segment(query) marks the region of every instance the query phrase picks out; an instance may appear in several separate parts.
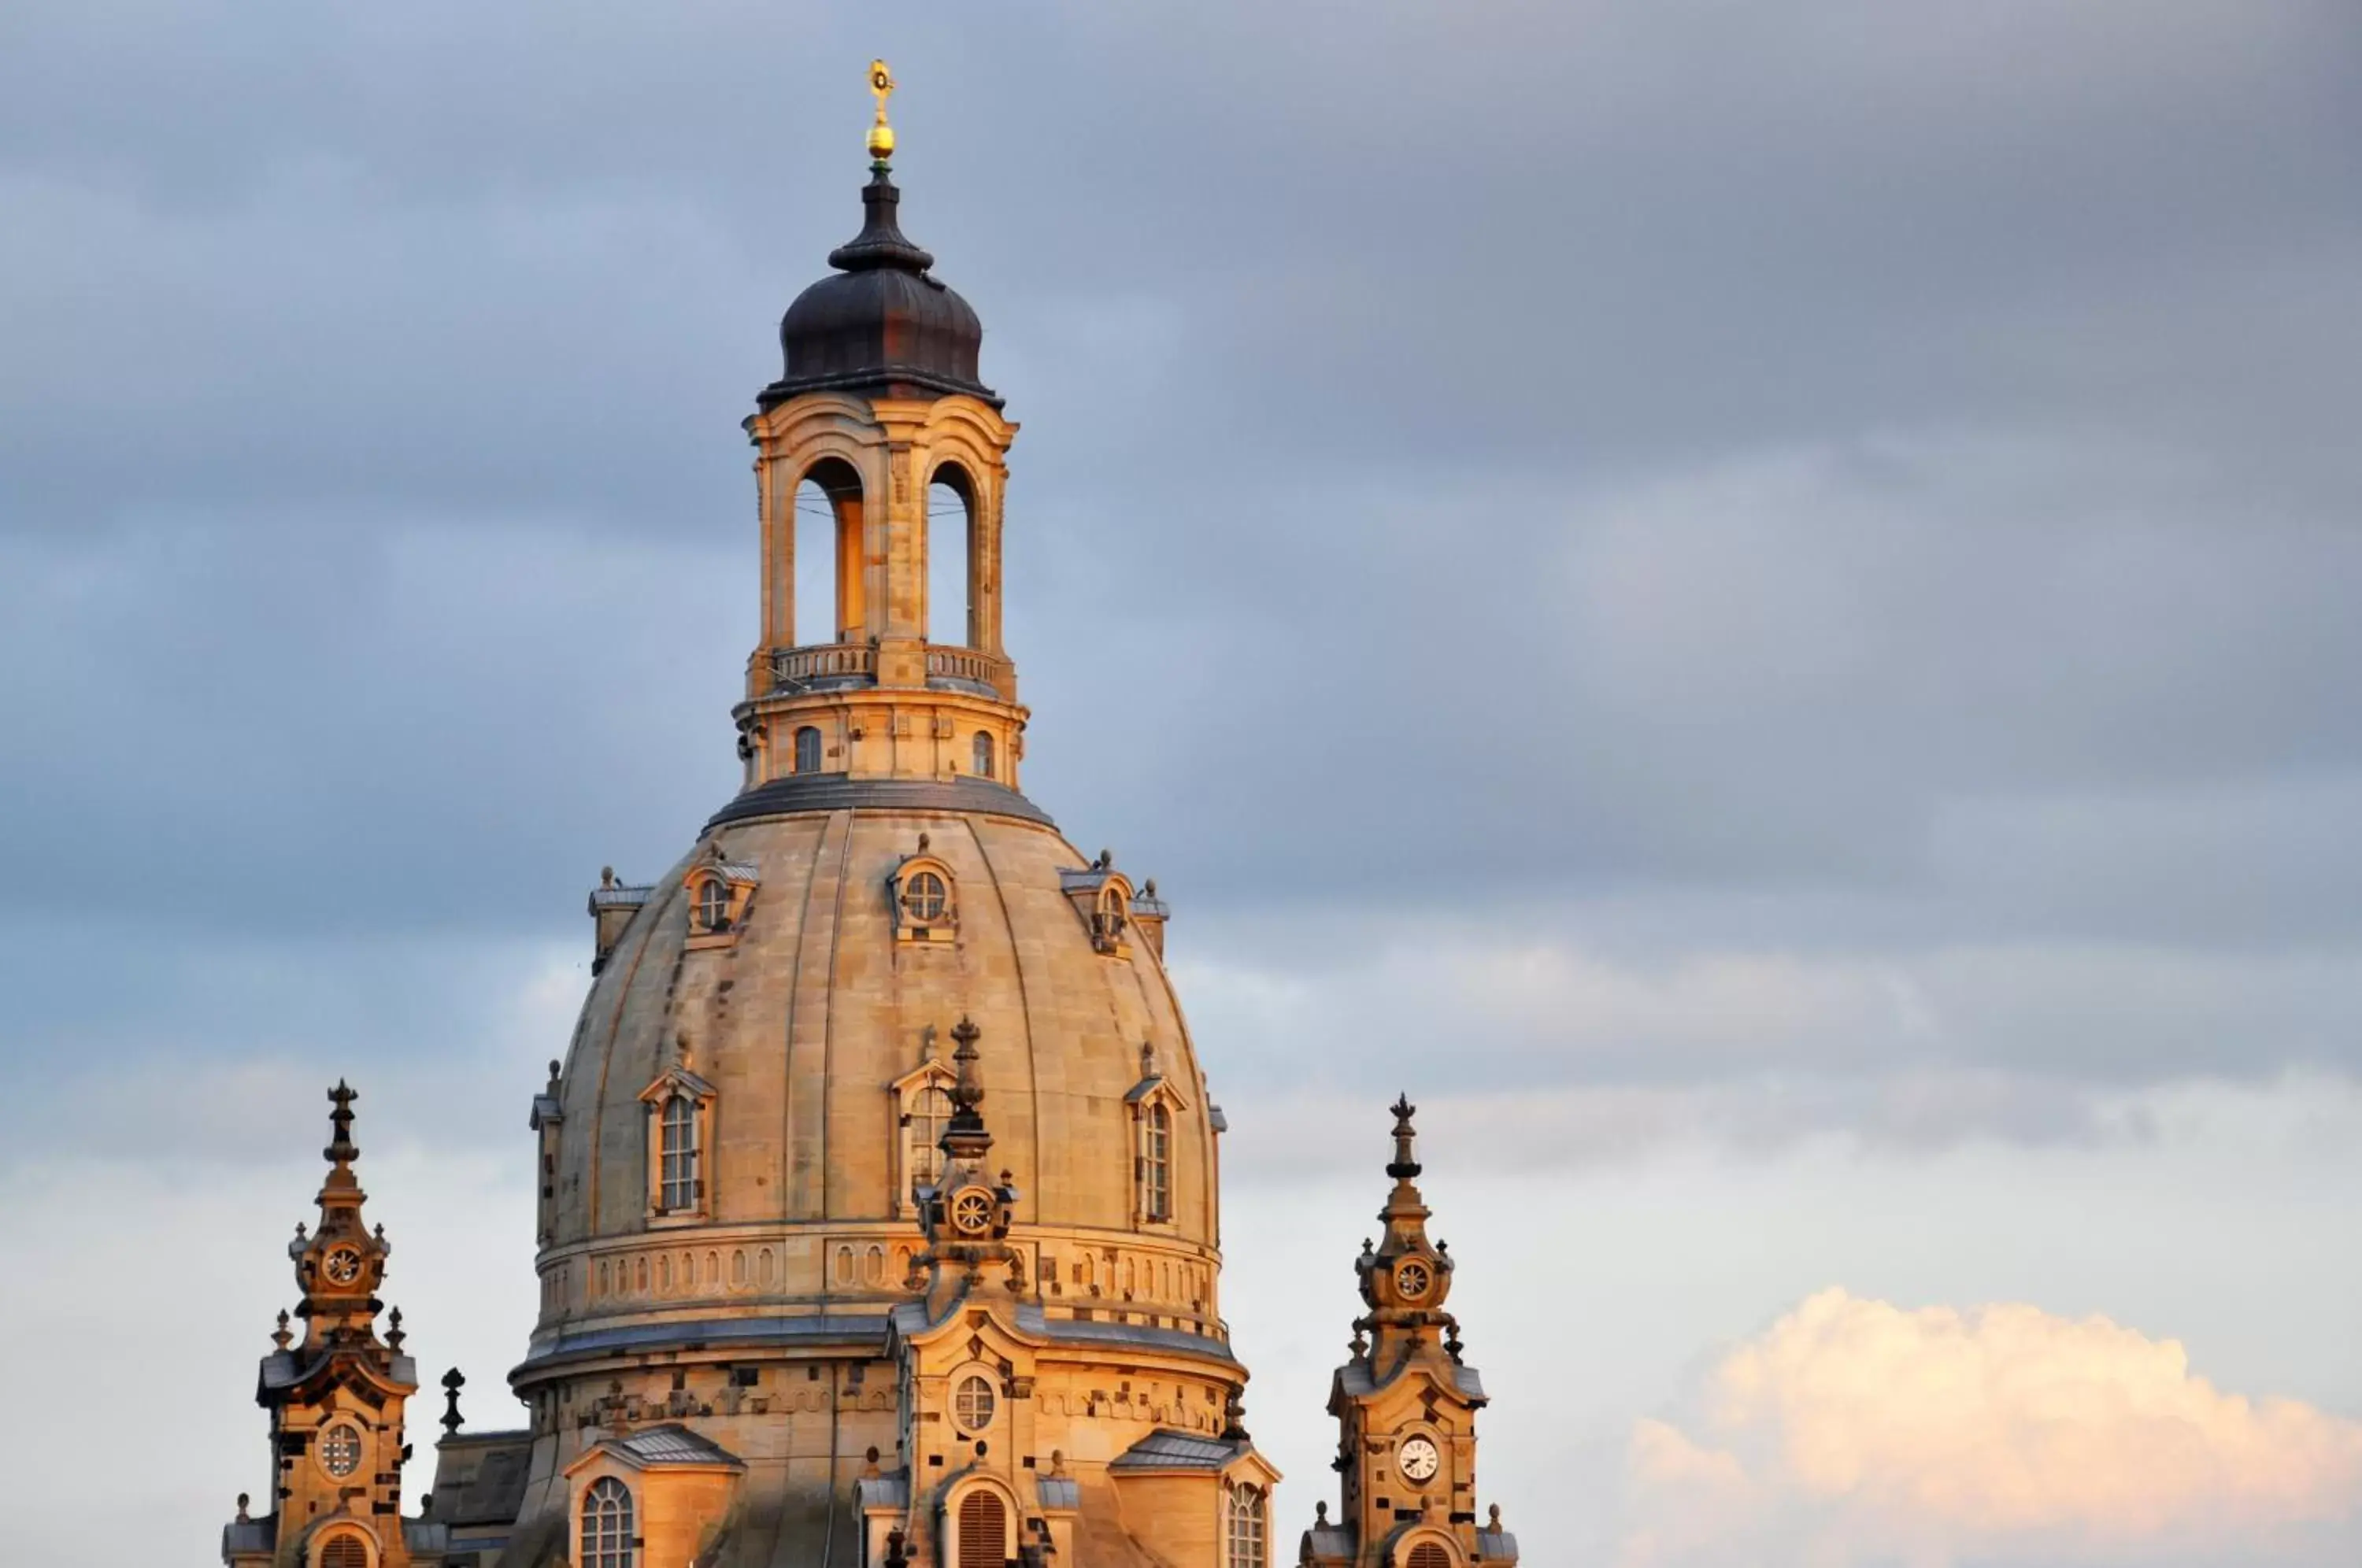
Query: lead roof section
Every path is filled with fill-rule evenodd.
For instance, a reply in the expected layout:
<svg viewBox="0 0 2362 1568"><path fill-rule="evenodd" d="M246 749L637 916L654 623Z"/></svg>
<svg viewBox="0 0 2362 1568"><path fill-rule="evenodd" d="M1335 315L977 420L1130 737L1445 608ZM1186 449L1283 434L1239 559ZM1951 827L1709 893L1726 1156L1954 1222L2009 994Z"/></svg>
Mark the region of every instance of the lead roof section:
<svg viewBox="0 0 2362 1568"><path fill-rule="evenodd" d="M1176 1430L1160 1428L1109 1462L1109 1470L1119 1473L1149 1470L1220 1471L1248 1451L1250 1444L1241 1441L1209 1439Z"/></svg>
<svg viewBox="0 0 2362 1568"><path fill-rule="evenodd" d="M878 778L856 778L837 772L784 776L745 791L715 813L706 824L707 830L736 822L771 816L849 810L904 812L971 812L1009 817L1054 827L1050 815L1024 796L1002 784L966 775L948 780Z"/></svg>
<svg viewBox="0 0 2362 1568"><path fill-rule="evenodd" d="M979 381L980 320L966 301L930 273L934 258L903 236L899 226L899 191L882 168L862 193L866 223L855 239L830 253L830 264L840 271L809 286L790 305L780 324L784 374L761 393L758 403L765 411L804 392L838 391L899 398L963 394L1000 407L1001 400Z"/></svg>

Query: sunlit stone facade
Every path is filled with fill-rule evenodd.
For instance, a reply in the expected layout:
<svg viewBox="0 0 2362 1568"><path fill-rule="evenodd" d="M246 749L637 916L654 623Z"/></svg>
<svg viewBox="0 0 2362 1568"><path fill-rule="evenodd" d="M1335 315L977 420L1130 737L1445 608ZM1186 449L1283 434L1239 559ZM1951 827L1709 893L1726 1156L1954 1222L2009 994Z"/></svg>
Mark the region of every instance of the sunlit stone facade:
<svg viewBox="0 0 2362 1568"><path fill-rule="evenodd" d="M1275 1472L1242 1424L1245 1379L1220 1312L1220 1167L1223 1124L1164 965L1165 907L1107 855L1079 852L1020 790L1027 716L1001 636L1001 546L1011 425L977 373L981 326L902 232L884 158L864 193L866 226L782 322L785 369L746 424L756 455L762 633L735 715L745 780L674 867L645 885L606 875L590 895L595 976L574 1034L529 1113L537 1179L538 1323L508 1382L526 1418L517 1430L468 1430L455 1374L429 1496L405 1518L399 1463L412 1364L377 1323L385 1240L360 1228L345 1099L321 1234L296 1248L308 1337L263 1363L279 1490L225 1532L230 1565L462 1568L1087 1564L1091 1568L1264 1568L1275 1557ZM1347 1512L1304 1537L1308 1561L1423 1568L1515 1560L1509 1537L1474 1524L1473 1412L1484 1397L1447 1316L1399 1298L1406 1269L1427 1268L1438 1309L1449 1278L1401 1176L1361 1347L1337 1382ZM965 555L965 606L929 604L930 547ZM798 574L825 573L833 624L795 624ZM830 545L823 560L797 560L800 497L806 528ZM1406 1106L1396 1165L1411 1161Z"/></svg>

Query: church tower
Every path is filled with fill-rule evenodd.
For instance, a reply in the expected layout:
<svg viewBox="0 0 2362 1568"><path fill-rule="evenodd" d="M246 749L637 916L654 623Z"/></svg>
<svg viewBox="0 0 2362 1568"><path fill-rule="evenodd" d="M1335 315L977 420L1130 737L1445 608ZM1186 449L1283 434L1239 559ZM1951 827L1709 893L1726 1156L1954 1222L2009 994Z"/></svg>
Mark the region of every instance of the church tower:
<svg viewBox="0 0 2362 1568"><path fill-rule="evenodd" d="M1367 1313L1355 1321L1351 1360L1335 1373L1329 1409L1340 1423L1341 1518L1331 1522L1325 1502L1302 1543L1299 1561L1308 1568L1449 1568L1517 1562L1516 1539L1502 1529L1497 1507L1480 1529L1475 1509L1476 1411L1488 1401L1479 1375L1463 1359L1457 1320L1446 1309L1454 1265L1444 1244L1427 1237L1428 1209L1414 1180L1419 1174L1412 1106L1405 1096L1393 1107L1395 1157L1385 1169L1395 1183L1379 1218L1385 1229L1376 1247L1366 1241L1355 1266Z"/></svg>
<svg viewBox="0 0 2362 1568"><path fill-rule="evenodd" d="M409 1568L413 1561L402 1515L401 1467L406 1457L403 1408L418 1384L395 1310L382 1340L376 1330L389 1247L381 1226L371 1230L362 1218L365 1196L351 1167L359 1152L351 1138L355 1093L341 1080L330 1093L332 1141L323 1153L331 1168L319 1193L316 1230L299 1224L289 1248L297 1284L300 1335L281 1312L273 1352L261 1359L257 1398L270 1417L273 1490L270 1510L259 1518L242 1496L238 1518L225 1531L224 1558L234 1568Z"/></svg>

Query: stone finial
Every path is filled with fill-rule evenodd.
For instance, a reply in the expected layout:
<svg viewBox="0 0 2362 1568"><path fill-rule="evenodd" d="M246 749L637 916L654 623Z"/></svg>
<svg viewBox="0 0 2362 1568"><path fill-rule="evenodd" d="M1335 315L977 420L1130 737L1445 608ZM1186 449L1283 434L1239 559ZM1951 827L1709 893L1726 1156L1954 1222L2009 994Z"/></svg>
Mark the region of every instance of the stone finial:
<svg viewBox="0 0 2362 1568"><path fill-rule="evenodd" d="M1242 1390L1234 1388L1227 1392L1224 1402L1224 1427L1220 1435L1224 1441L1237 1442L1253 1442L1244 1426L1244 1412Z"/></svg>
<svg viewBox="0 0 2362 1568"><path fill-rule="evenodd" d="M917 846L918 854L924 855L930 852L931 837L929 834L922 832L918 836Z"/></svg>
<svg viewBox="0 0 2362 1568"><path fill-rule="evenodd" d="M271 1337L274 1344L281 1353L286 1351L292 1343L294 1336L290 1327L290 1314L282 1309L277 1315L277 1327Z"/></svg>
<svg viewBox="0 0 2362 1568"><path fill-rule="evenodd" d="M964 1014L952 1032L955 1046L954 1054L956 1079L949 1094L956 1111L972 1111L983 1102L985 1092L977 1079L975 1068L979 1056L975 1045L982 1032Z"/></svg>
<svg viewBox="0 0 2362 1568"><path fill-rule="evenodd" d="M1146 879L1142 888L1143 896L1153 901L1157 896L1157 885L1155 879L1152 878Z"/></svg>
<svg viewBox="0 0 2362 1568"><path fill-rule="evenodd" d="M613 866L603 866L600 871L601 888L611 889L616 885L616 875Z"/></svg>
<svg viewBox="0 0 2362 1568"><path fill-rule="evenodd" d="M1499 1504L1490 1505L1488 1512L1488 1529L1491 1532L1499 1533L1502 1529L1501 1515L1502 1511Z"/></svg>
<svg viewBox="0 0 2362 1568"><path fill-rule="evenodd" d="M403 1317L400 1308L396 1307L390 1313L386 1342L389 1349L397 1353L401 1353L407 1335L402 1326Z"/></svg>
<svg viewBox="0 0 2362 1568"><path fill-rule="evenodd" d="M907 1554L905 1534L898 1528L890 1530L887 1537L883 1568L910 1568L910 1560Z"/></svg>
<svg viewBox="0 0 2362 1568"><path fill-rule="evenodd" d="M1062 1449L1054 1448L1050 1455L1051 1464L1050 1474L1054 1477L1063 1477L1065 1474L1066 1458Z"/></svg>
<svg viewBox="0 0 2362 1568"><path fill-rule="evenodd" d="M334 1165L343 1165L350 1163L359 1152L351 1141L351 1126L354 1117L352 1103L359 1097L342 1078L326 1096L335 1106L331 1117L333 1135L331 1144L324 1152L324 1157Z"/></svg>
<svg viewBox="0 0 2362 1568"><path fill-rule="evenodd" d="M1158 1077L1155 1047L1153 1040L1143 1039L1140 1048L1141 1075L1144 1080Z"/></svg>
<svg viewBox="0 0 2362 1568"><path fill-rule="evenodd" d="M250 1496L246 1493L241 1493L237 1496L237 1521L241 1522L249 1522Z"/></svg>
<svg viewBox="0 0 2362 1568"><path fill-rule="evenodd" d="M447 1397L447 1409L440 1421L447 1435L456 1435L464 1423L459 1406L460 1391L466 1381L460 1370L455 1366L447 1371L440 1382Z"/></svg>
<svg viewBox="0 0 2362 1568"><path fill-rule="evenodd" d="M434 1495L430 1492L422 1492L419 1498L419 1518L425 1520L431 1518L434 1505Z"/></svg>
<svg viewBox="0 0 2362 1568"><path fill-rule="evenodd" d="M880 1475L880 1451L873 1444L866 1450L863 1477L868 1479L875 1479Z"/></svg>
<svg viewBox="0 0 2362 1568"><path fill-rule="evenodd" d="M1316 1529L1325 1529L1329 1525L1327 1500L1319 1500L1316 1505Z"/></svg>
<svg viewBox="0 0 2362 1568"><path fill-rule="evenodd" d="M561 1063L557 1059L551 1059L547 1065L548 1071L547 1092L554 1097L558 1089L561 1077Z"/></svg>
<svg viewBox="0 0 2362 1568"><path fill-rule="evenodd" d="M1455 1319L1447 1327L1444 1347L1451 1359L1456 1364L1462 1362L1463 1347L1460 1335L1458 1323Z"/></svg>
<svg viewBox="0 0 2362 1568"><path fill-rule="evenodd" d="M1103 847L1092 868L1104 872L1113 869L1113 853L1111 849Z"/></svg>
<svg viewBox="0 0 2362 1568"><path fill-rule="evenodd" d="M1399 1180L1408 1180L1420 1175L1421 1167L1416 1157L1416 1135L1413 1121L1417 1109L1403 1093L1391 1110L1396 1121L1393 1135L1396 1145L1396 1156L1386 1168L1386 1174Z"/></svg>

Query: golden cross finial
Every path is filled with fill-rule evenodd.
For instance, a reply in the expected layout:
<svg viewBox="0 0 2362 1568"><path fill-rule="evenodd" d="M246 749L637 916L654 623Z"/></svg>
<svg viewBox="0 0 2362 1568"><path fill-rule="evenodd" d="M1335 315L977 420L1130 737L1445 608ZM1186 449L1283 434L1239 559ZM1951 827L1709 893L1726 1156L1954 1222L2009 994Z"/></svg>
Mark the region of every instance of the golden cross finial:
<svg viewBox="0 0 2362 1568"><path fill-rule="evenodd" d="M886 61L881 59L872 61L868 74L869 87L877 100L876 122L868 133L867 149L874 160L881 165L890 159L895 144L894 133L888 120L888 102L896 85Z"/></svg>

